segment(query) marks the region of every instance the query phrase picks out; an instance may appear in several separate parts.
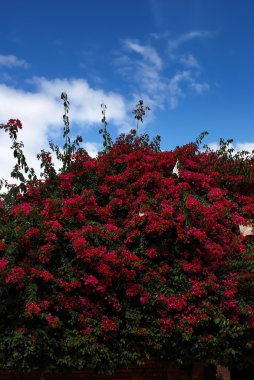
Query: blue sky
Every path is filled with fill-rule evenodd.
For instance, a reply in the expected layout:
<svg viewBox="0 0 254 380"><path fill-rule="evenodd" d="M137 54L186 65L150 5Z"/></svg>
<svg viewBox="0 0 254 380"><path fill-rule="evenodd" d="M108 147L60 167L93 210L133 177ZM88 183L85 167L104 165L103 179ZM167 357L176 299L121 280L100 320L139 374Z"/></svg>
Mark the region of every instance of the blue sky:
<svg viewBox="0 0 254 380"><path fill-rule="evenodd" d="M140 98L152 109L141 128L152 136L159 134L162 139L162 149L168 149L192 141L205 129L210 133L205 142L215 146L220 137L235 139L235 148L254 149L254 39L254 2L250 0L132 0L125 1L109 0L80 1L52 0L37 1L27 0L9 0L1 4L0 43L0 122L4 123L10 118L20 118L24 126L21 136L25 144L25 151L31 163L36 166L35 154L47 145L49 138L61 144L62 124L62 105L60 99L61 92L66 90L71 104L70 120L73 134L83 134L85 147L93 156L101 146L101 137L98 133L101 115L100 104L105 101L108 111L109 130L114 138L119 132L126 131L135 126L131 111ZM7 137L2 134L0 140L0 177L7 177L13 164Z"/></svg>

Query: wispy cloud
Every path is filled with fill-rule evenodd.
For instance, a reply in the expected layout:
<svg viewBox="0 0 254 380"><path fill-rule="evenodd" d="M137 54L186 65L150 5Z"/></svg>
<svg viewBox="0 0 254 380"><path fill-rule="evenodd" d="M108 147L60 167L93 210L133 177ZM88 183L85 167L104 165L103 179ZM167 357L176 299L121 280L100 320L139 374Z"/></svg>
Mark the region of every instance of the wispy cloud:
<svg viewBox="0 0 254 380"><path fill-rule="evenodd" d="M186 54L180 56L179 58L179 62L185 66L185 67L189 68L198 69L198 71L201 67L198 61L194 56L194 55L190 53L186 53Z"/></svg>
<svg viewBox="0 0 254 380"><path fill-rule="evenodd" d="M147 61L153 65L158 69L162 69L162 60L158 54L155 48L148 46L140 44L140 43L129 40L126 40L125 43L126 48L139 54Z"/></svg>
<svg viewBox="0 0 254 380"><path fill-rule="evenodd" d="M176 108L176 107L178 104L180 99L184 97L184 93L181 87L181 83L187 79L189 78L189 73L186 71L185 71L175 75L171 78L168 86L169 94L169 104L171 109Z"/></svg>
<svg viewBox="0 0 254 380"><path fill-rule="evenodd" d="M3 66L8 68L19 67L25 68L25 69L29 67L29 65L26 61L22 59L18 59L15 55L1 55L0 53L0 66Z"/></svg>
<svg viewBox="0 0 254 380"><path fill-rule="evenodd" d="M208 83L204 82L202 83L197 81L195 78L191 77L190 76L189 81L190 87L194 89L195 90L197 94L202 94L204 91L209 90L210 86Z"/></svg>
<svg viewBox="0 0 254 380"><path fill-rule="evenodd" d="M139 80L139 85L143 91L147 92L147 94L152 96L154 93L154 95L159 92L164 92L166 88L165 85L166 85L163 80L163 75L156 69L152 66L148 64L143 61L142 61L137 64L136 69L136 79Z"/></svg>
<svg viewBox="0 0 254 380"><path fill-rule="evenodd" d="M170 38L168 41L168 50L171 52L175 50L187 42L194 39L204 39L211 38L214 34L213 32L207 31L192 31L187 33L186 33L174 38Z"/></svg>
<svg viewBox="0 0 254 380"><path fill-rule="evenodd" d="M150 7L151 15L153 18L157 29L161 29L163 26L164 25L165 13L163 13L162 3L161 0L149 0L148 3Z"/></svg>
<svg viewBox="0 0 254 380"><path fill-rule="evenodd" d="M127 39L123 44L123 53L116 58L115 62L117 69L127 81L135 86L134 94L136 97L138 93L149 101L150 106L163 108L168 106L172 109L176 108L179 104L180 100L186 97L191 91L199 95L209 89L209 84L205 81L200 79L201 75L201 66L196 57L189 51L179 54L172 52L168 55L167 46L163 49L161 44L157 42L156 50L152 43L146 45L137 40L133 41ZM189 34L183 35L178 38L178 43L202 36L206 36L207 32L190 32ZM138 54L135 58L129 52L135 52Z"/></svg>
<svg viewBox="0 0 254 380"><path fill-rule="evenodd" d="M177 107L181 98L184 98L186 94L186 86L192 88L197 94L201 94L204 91L209 89L209 87L208 83L203 82L198 82L194 75L189 71L187 69L186 71L182 71L176 74L171 78L168 86L169 94L169 104L171 109L173 109Z"/></svg>

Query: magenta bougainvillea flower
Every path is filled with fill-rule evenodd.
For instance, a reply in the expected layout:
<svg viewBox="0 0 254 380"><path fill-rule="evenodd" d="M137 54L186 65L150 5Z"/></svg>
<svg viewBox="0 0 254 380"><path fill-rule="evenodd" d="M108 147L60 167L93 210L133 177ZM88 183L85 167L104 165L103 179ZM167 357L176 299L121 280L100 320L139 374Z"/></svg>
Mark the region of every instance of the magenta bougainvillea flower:
<svg viewBox="0 0 254 380"><path fill-rule="evenodd" d="M136 136L134 132L120 137L108 151L94 159L81 150L74 154L67 171L54 177L49 170L45 180L29 181L25 192L7 204L1 201L0 224L1 338L0 343L0 364L12 368L93 368L109 370L151 358L188 362L195 359L226 364L253 360L254 324L254 270L252 237L240 234L239 225L248 226L254 218L254 162L252 158L231 157L213 152L200 152L195 144L189 144L171 151L155 151L144 136Z"/></svg>

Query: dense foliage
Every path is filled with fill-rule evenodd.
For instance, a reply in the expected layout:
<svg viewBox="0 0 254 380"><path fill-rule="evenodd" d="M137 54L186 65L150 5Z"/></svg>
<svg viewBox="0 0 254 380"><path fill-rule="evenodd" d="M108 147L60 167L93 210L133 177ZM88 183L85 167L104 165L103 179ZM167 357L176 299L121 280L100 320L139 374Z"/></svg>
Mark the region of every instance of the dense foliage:
<svg viewBox="0 0 254 380"><path fill-rule="evenodd" d="M78 369L91 367L107 371L152 357L174 362L198 360L229 365L253 361L254 325L254 270L252 238L240 236L239 225L247 225L252 221L254 212L254 160L243 155L232 156L222 147L219 152L200 151L197 144L189 144L171 151L159 151L158 140L150 143L146 135L137 136L134 130L127 135L121 135L111 147L93 160L82 148L72 154L67 169L57 174L53 168L50 154L42 152L40 156L45 178L39 179L32 175L18 194L13 187L0 203L0 366L25 370L32 369L74 368ZM9 132L11 125L17 133L15 120L5 126Z"/></svg>

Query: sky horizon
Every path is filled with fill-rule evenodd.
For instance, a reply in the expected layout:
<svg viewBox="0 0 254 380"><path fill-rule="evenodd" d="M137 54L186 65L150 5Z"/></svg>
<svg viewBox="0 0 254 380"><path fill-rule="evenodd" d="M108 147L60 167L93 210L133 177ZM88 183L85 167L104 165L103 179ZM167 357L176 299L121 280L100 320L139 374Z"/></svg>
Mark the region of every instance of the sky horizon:
<svg viewBox="0 0 254 380"><path fill-rule="evenodd" d="M90 2L76 1L71 4L65 0L37 2L30 0L10 0L2 4L0 30L1 39L0 50L0 123L5 123L11 118L19 118L24 126L19 136L26 146L24 150L30 164L38 168L36 154L48 147L48 141L52 140L62 146L63 108L60 97L62 92L67 92L70 103L70 126L73 137L80 133L83 137L83 146L93 157L102 147L102 138L98 132L101 127L101 102L107 105L108 128L114 140L120 132L127 132L136 126L132 111L140 98L152 109L145 118L140 132L147 132L151 136L160 135L162 140L161 147L165 150L193 141L205 130L210 133L203 141L216 149L220 138L234 140L234 148L239 149L254 150L253 120L254 68L254 3L250 0L237 1L199 0L130 0L126 2L94 0ZM0 147L0 178L8 178L14 163L8 137L1 130Z"/></svg>

